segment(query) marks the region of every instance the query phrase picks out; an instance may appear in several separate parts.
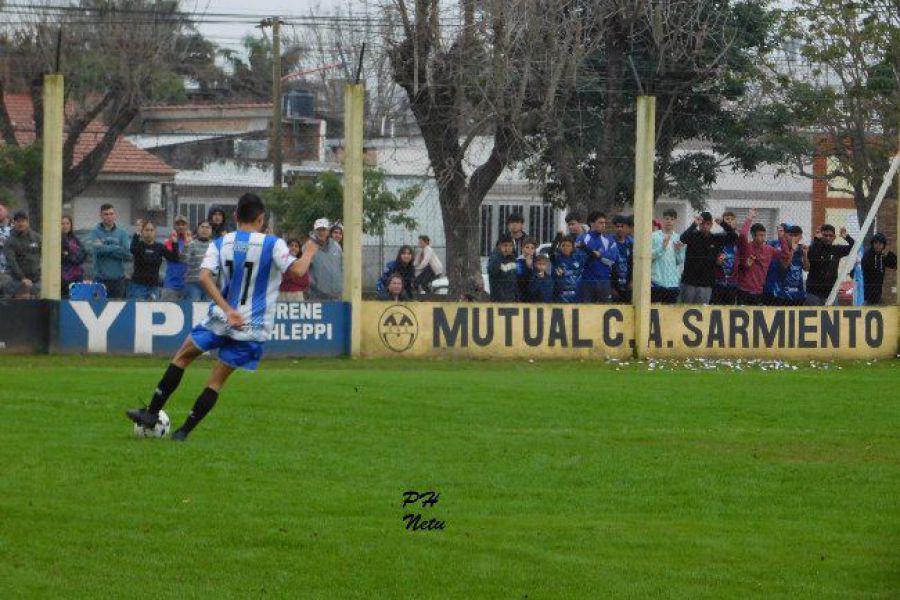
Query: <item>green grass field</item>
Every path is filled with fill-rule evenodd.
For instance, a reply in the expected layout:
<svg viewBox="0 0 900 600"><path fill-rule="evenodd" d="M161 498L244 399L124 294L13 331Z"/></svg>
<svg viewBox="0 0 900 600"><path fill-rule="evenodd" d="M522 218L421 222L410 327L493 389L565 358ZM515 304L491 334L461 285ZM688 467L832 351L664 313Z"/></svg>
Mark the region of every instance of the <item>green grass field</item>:
<svg viewBox="0 0 900 600"><path fill-rule="evenodd" d="M900 587L900 369L897 361L790 372L649 372L643 364L621 369L587 363L269 361L256 375L237 373L216 407L187 444L134 438L122 411L146 400L166 364L162 360L1 356L0 375L0 597L120 597L511 598L708 597L897 598ZM406 531L401 493L407 489L439 491L438 504L419 512L447 523L442 531ZM177 425L181 422L201 387L210 362L200 361L166 408Z"/></svg>

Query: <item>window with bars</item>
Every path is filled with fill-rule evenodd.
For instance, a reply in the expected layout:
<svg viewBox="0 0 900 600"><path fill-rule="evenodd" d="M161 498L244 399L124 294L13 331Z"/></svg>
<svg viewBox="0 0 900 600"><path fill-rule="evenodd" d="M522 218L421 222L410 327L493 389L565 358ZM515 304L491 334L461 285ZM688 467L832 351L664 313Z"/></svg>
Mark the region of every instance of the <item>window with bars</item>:
<svg viewBox="0 0 900 600"><path fill-rule="evenodd" d="M552 206L544 204L483 204L481 208L481 227L480 248L482 256L488 256L493 250L499 235L507 231L506 220L511 214L520 214L523 218L525 231L540 242L547 242L553 239L556 229L556 212Z"/></svg>

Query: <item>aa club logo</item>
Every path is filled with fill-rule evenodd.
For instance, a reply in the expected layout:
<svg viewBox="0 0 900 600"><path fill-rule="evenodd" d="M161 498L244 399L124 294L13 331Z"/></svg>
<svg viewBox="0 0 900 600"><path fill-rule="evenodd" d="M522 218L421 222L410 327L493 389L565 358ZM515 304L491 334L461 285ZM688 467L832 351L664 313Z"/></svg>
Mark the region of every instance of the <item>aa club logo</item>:
<svg viewBox="0 0 900 600"><path fill-rule="evenodd" d="M385 347L395 352L403 352L411 348L418 336L418 322L413 312L405 306L399 305L393 305L384 311L379 320L379 336Z"/></svg>

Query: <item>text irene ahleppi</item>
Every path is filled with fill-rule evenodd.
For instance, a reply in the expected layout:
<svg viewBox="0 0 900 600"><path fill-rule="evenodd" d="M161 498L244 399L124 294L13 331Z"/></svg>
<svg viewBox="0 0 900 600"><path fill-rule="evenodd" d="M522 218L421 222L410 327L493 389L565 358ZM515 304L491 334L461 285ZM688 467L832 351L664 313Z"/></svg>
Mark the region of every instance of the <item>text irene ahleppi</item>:
<svg viewBox="0 0 900 600"><path fill-rule="evenodd" d="M421 512L411 512L402 517L406 531L420 531L441 530L445 529L446 522L433 518L427 521ZM406 509L410 505L415 506L419 505L422 509L426 510L435 506L439 502L440 493L432 490L420 492L411 490L403 492L402 508Z"/></svg>

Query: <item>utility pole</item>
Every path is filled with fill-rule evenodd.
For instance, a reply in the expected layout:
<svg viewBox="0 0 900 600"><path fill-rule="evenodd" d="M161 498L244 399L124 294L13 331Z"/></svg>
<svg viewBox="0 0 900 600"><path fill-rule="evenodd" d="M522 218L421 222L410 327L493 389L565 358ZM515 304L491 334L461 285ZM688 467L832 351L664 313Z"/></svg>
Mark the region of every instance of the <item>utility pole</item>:
<svg viewBox="0 0 900 600"><path fill-rule="evenodd" d="M63 196L63 167L64 99L64 77L60 72L60 58L62 38L62 28L57 37L55 72L44 76L43 95L44 112L43 116L42 163L42 204L41 299L60 300L61 294L61 219Z"/></svg>
<svg viewBox="0 0 900 600"><path fill-rule="evenodd" d="M273 108L272 129L270 137L270 157L273 163L273 187L278 188L282 186L283 155L282 140L282 77L281 54L281 40L280 27L283 23L279 17L270 17L260 22L260 28L272 27L273 42L272 47L273 73L272 96Z"/></svg>

